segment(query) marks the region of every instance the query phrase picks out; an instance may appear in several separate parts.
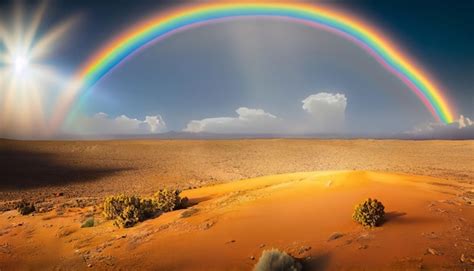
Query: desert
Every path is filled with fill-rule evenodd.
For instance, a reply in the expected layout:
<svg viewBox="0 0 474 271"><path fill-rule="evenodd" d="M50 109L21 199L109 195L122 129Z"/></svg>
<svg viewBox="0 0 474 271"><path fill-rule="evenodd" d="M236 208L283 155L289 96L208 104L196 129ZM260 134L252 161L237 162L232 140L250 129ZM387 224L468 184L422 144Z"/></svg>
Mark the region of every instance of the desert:
<svg viewBox="0 0 474 271"><path fill-rule="evenodd" d="M333 1L304 0L202 1L95 1L1 0L0 5L0 271L99 270L227 271L440 270L474 271L474 170L473 51L474 1Z"/></svg>
<svg viewBox="0 0 474 271"><path fill-rule="evenodd" d="M150 140L43 142L2 141L2 212L0 216L0 268L9 270L251 270L265 249L277 248L298 259L306 270L466 270L473 268L474 208L473 160L472 156L474 143L470 141L336 140L280 139L242 140ZM129 228L118 228L101 214L103 197L116 194L149 195L160 189L172 187L182 190L181 195L190 199L186 208L161 214ZM375 228L367 228L354 222L351 217L355 205L369 197L383 201L387 214L382 225ZM33 214L22 216L12 206L21 199L34 202L39 208ZM84 221L93 217L94 227L80 228ZM48 157L39 161L35 157Z"/></svg>

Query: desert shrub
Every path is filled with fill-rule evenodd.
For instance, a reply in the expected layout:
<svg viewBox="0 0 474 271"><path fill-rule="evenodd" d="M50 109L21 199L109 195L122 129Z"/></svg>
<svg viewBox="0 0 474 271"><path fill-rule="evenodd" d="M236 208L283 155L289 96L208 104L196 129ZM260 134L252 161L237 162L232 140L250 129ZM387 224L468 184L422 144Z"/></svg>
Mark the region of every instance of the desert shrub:
<svg viewBox="0 0 474 271"><path fill-rule="evenodd" d="M106 218L115 220L114 224L120 227L124 227L125 228L134 226L137 223L153 217L162 212L167 212L182 208L184 208L187 203L187 198L181 198L179 195L181 191L164 189L159 191L151 198L141 198L137 196L131 196L119 195L107 197L103 204L103 213Z"/></svg>
<svg viewBox="0 0 474 271"><path fill-rule="evenodd" d="M188 200L186 197L182 198L179 196L180 192L179 190L173 190L163 189L154 194L154 198L157 208L164 212L167 212L183 208L185 208Z"/></svg>
<svg viewBox="0 0 474 271"><path fill-rule="evenodd" d="M133 226L139 222L144 220L141 218L140 211L140 206L130 205L128 206L127 206L123 209L122 213L115 218L114 224L119 227L128 228Z"/></svg>
<svg viewBox="0 0 474 271"><path fill-rule="evenodd" d="M375 199L368 198L368 199L361 203L356 206L354 212L352 216L353 220L365 226L370 227L374 227L379 226L382 222L384 218L385 213L384 211L384 207L382 203Z"/></svg>
<svg viewBox="0 0 474 271"><path fill-rule="evenodd" d="M148 219L153 217L158 213L161 211L158 207L155 201L152 199L144 198L146 199L140 199L140 207L143 218L144 219Z"/></svg>
<svg viewBox="0 0 474 271"><path fill-rule="evenodd" d="M256 271L298 271L302 270L302 265L298 262L290 255L277 249L273 249L269 250L264 250L259 260L255 266L253 270Z"/></svg>
<svg viewBox="0 0 474 271"><path fill-rule="evenodd" d="M106 198L104 202L103 211L104 216L109 219L115 219L114 224L120 227L124 227L125 228L134 226L135 224L144 220L152 217L158 213L159 209L156 205L152 199L142 199L136 196L131 196L119 195L117 196L111 196Z"/></svg>
<svg viewBox="0 0 474 271"><path fill-rule="evenodd" d="M91 217L87 219L82 223L81 228L85 228L92 227L95 225L95 222L93 217Z"/></svg>
<svg viewBox="0 0 474 271"><path fill-rule="evenodd" d="M35 211L36 208L35 207L34 203L31 203L24 200L23 200L19 202L16 207L17 211L22 215L27 215Z"/></svg>

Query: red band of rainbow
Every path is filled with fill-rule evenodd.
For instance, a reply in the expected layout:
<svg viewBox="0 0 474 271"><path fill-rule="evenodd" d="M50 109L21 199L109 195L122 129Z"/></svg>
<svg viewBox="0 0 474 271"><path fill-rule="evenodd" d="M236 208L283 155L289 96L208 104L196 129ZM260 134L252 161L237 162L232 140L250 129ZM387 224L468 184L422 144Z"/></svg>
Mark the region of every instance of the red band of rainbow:
<svg viewBox="0 0 474 271"><path fill-rule="evenodd" d="M399 50L394 47L389 41L370 27L348 15L312 5L297 3L253 3L235 4L231 3L209 4L204 3L174 11L166 14L162 14L140 24L125 32L95 54L76 75L76 86L68 90L62 98L53 123L61 124L75 102L80 104L98 81L133 53L145 47L156 40L191 27L237 17L272 17L304 24L333 32L357 44L380 62L387 69L403 81L420 99L436 120L451 124L453 120L453 111L448 102L434 82L427 75Z"/></svg>

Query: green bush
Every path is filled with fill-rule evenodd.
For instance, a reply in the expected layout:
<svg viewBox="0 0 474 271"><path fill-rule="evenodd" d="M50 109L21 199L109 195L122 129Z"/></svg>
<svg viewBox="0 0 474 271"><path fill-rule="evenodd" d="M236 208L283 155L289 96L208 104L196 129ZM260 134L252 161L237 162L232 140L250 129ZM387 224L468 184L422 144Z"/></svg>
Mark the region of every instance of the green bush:
<svg viewBox="0 0 474 271"><path fill-rule="evenodd" d="M356 206L354 212L352 216L353 220L367 227L375 227L380 225L383 221L385 213L384 211L384 207L382 203L375 199L368 198L368 199Z"/></svg>
<svg viewBox="0 0 474 271"><path fill-rule="evenodd" d="M277 249L273 249L269 250L264 250L259 260L255 266L253 270L256 271L298 271L302 270L302 265L298 262L291 256L284 252L280 251Z"/></svg>
<svg viewBox="0 0 474 271"><path fill-rule="evenodd" d="M152 217L157 214L159 210L153 200L149 199L142 199L136 196L131 196L120 195L116 196L111 196L106 198L104 202L103 211L104 216L108 219L113 219L115 220L114 224L120 227L124 227L125 228L134 226L137 223L145 220Z"/></svg>
<svg viewBox="0 0 474 271"><path fill-rule="evenodd" d="M94 227L95 223L94 219L95 218L91 217L87 219L82 223L81 228L85 228Z"/></svg>
<svg viewBox="0 0 474 271"><path fill-rule="evenodd" d="M27 215L34 212L36 209L34 203L31 203L24 200L23 200L19 202L16 207L18 212L22 215Z"/></svg>
<svg viewBox="0 0 474 271"><path fill-rule="evenodd" d="M183 208L185 208L188 200L186 197L182 198L179 196L180 192L179 190L173 190L163 189L154 194L154 200L156 201L156 205L161 211L166 212L167 212Z"/></svg>

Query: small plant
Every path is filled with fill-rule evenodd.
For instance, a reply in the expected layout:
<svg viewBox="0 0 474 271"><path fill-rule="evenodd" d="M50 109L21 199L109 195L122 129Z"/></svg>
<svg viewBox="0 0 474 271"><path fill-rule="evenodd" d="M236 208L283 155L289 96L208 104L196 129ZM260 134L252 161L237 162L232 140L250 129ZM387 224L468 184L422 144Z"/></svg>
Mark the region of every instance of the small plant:
<svg viewBox="0 0 474 271"><path fill-rule="evenodd" d="M276 271L274 270L283 271L298 271L302 270L302 265L298 262L290 255L277 249L272 249L270 250L264 250L259 260L255 266L253 270L256 271Z"/></svg>
<svg viewBox="0 0 474 271"><path fill-rule="evenodd" d="M180 192L179 190L173 190L163 189L154 194L154 198L156 202L156 206L163 212L167 212L183 208L185 208L188 200L186 197L182 198L179 196Z"/></svg>
<svg viewBox="0 0 474 271"><path fill-rule="evenodd" d="M82 223L81 228L85 228L94 227L95 223L94 219L95 218L91 217L87 219Z"/></svg>
<svg viewBox="0 0 474 271"><path fill-rule="evenodd" d="M36 209L34 204L26 201L24 199L17 204L17 211L22 215L27 215L34 212Z"/></svg>
<svg viewBox="0 0 474 271"><path fill-rule="evenodd" d="M152 217L157 214L159 210L153 200L149 199L142 199L136 196L131 196L119 195L117 196L111 196L106 198L104 202L104 209L103 213L106 218L115 220L114 224L120 227L128 228L133 226L137 223Z"/></svg>
<svg viewBox="0 0 474 271"><path fill-rule="evenodd" d="M353 220L367 227L375 227L380 225L383 221L385 213L384 211L384 207L382 203L375 199L368 198L368 199L356 206L354 212L352 216Z"/></svg>

